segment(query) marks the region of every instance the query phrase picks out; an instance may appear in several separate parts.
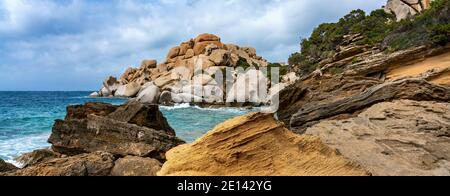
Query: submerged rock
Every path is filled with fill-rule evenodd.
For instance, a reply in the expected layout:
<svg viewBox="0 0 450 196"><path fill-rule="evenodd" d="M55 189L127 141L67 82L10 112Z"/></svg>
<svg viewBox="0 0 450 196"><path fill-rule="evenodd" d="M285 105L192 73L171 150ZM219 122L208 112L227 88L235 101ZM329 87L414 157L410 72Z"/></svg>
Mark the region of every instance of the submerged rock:
<svg viewBox="0 0 450 196"><path fill-rule="evenodd" d="M353 118L342 120L329 120L323 121L306 130L306 134L320 137L322 141L329 146L336 149L345 157L360 164L374 175L389 176L443 175L446 176L450 175L450 103L446 102L441 103L426 101L396 100L398 101L380 103L372 106L357 116Z"/></svg>
<svg viewBox="0 0 450 196"><path fill-rule="evenodd" d="M353 163L347 160L334 150L325 145L316 137L296 135L284 127L283 124L278 122L274 119L272 114L253 113L248 115L232 119L221 124L193 143L179 146L167 152L167 161L163 166L158 175L177 175L182 176L186 175L197 176L250 176L289 175L289 176L308 175L323 175L327 176L334 175L370 175L364 169Z"/></svg>

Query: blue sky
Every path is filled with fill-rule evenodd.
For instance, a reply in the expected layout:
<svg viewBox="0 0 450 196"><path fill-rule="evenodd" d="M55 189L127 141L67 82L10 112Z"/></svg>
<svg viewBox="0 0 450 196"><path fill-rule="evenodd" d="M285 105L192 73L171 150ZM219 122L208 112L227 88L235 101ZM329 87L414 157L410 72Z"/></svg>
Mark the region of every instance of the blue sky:
<svg viewBox="0 0 450 196"><path fill-rule="evenodd" d="M212 1L207 0L0 0L0 90L99 90L102 80L108 75L120 76L127 67L138 65L142 59L157 59L159 63L164 59L169 48L205 32L213 33L222 37L222 42L255 47L260 55L271 61L285 61L291 53L298 51L300 38L309 36L314 27L323 22L333 22L350 11L359 8L368 12L378 8L385 4L385 0L219 0Z"/></svg>

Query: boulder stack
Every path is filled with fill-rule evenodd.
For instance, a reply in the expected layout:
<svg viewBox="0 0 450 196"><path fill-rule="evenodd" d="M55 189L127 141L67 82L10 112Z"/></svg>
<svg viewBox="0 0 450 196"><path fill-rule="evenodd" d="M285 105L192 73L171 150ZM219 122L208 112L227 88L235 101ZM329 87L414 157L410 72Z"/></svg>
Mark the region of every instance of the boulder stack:
<svg viewBox="0 0 450 196"><path fill-rule="evenodd" d="M128 68L118 81L115 77L108 77L105 81L102 88L99 92L91 94L94 96L102 96L106 97L110 96L121 97L137 97L138 102L147 103L172 104L177 103L188 103L197 102L210 104L225 105L225 101L228 93L225 84L217 83L217 78L223 79L226 67L235 68L238 66L246 68L250 66L258 68L261 67L267 67L269 63L256 53L256 49L249 47L242 47L231 44L225 44L221 42L221 38L215 35L206 33L198 36L170 49L164 62L159 64L154 60L143 60L139 68ZM237 82L238 77L236 75L231 83L230 86ZM195 88L199 90L195 92L186 92L190 88ZM267 82L261 85L269 87L271 83ZM259 94L268 94L267 87L265 91ZM167 95L171 95L168 101ZM194 83L200 81L200 83Z"/></svg>

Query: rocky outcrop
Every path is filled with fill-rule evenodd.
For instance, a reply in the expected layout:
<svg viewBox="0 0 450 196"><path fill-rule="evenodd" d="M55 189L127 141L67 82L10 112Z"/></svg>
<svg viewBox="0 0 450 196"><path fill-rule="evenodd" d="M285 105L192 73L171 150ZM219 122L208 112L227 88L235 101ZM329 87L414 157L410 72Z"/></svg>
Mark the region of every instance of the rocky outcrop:
<svg viewBox="0 0 450 196"><path fill-rule="evenodd" d="M434 85L419 79L407 79L393 82L388 82L369 88L363 93L348 97L335 101L330 100L328 103L324 102L319 104L315 102L306 104L296 113L290 118L290 126L295 127L298 132L303 132L305 127L309 126L312 122L338 115L347 113L352 113L363 109L380 102L399 99L422 100L450 101L450 88Z"/></svg>
<svg viewBox="0 0 450 196"><path fill-rule="evenodd" d="M307 136L296 135L284 127L283 124L276 121L271 114L252 113L248 115L240 117L227 121L213 129L204 136L191 144L182 145L171 150L167 154L167 161L163 166L158 175L178 175L183 176L187 175L216 176L249 176L284 175L294 176L303 175L309 176L316 175L370 175L364 169L353 163L347 160L334 150L323 144L318 138Z"/></svg>
<svg viewBox="0 0 450 196"><path fill-rule="evenodd" d="M14 160L23 165L23 169L18 169L9 164L0 161L0 175L9 176L125 176L154 176L165 160L165 152L174 147L185 142L175 137L175 132L169 125L157 105L143 104L135 101L131 101L123 105L119 106L103 103L87 103L83 105L76 105L67 107L67 114L64 120L56 120L49 141L52 145L51 149L43 149L24 154Z"/></svg>
<svg viewBox="0 0 450 196"><path fill-rule="evenodd" d="M446 176L450 175L450 106L449 102L440 102L401 100L397 100L392 102L385 102L373 105L366 110L355 117L343 120L325 120L307 129L305 134L320 137L323 142L329 146L336 149L345 157L360 164L374 175L388 176L421 175L429 176L432 175L442 175Z"/></svg>
<svg viewBox="0 0 450 196"><path fill-rule="evenodd" d="M450 51L442 54L426 58L420 61L413 61L409 64L397 65L393 66L386 71L386 78L389 80L398 80L398 79L414 77L422 78L432 83L444 86L450 86Z"/></svg>
<svg viewBox="0 0 450 196"><path fill-rule="evenodd" d="M105 152L95 152L88 154L82 154L70 157L53 159L48 161L39 163L35 165L11 172L4 173L0 175L11 176L108 176L110 173L114 165L114 157L112 154Z"/></svg>
<svg viewBox="0 0 450 196"><path fill-rule="evenodd" d="M111 76L107 78L106 78L101 89L95 96L107 97L114 96L114 95L118 88L120 84L117 79L117 78Z"/></svg>
<svg viewBox="0 0 450 196"><path fill-rule="evenodd" d="M4 161L5 160L0 159L0 173L4 172L8 172L13 171L18 169L18 168L11 164Z"/></svg>
<svg viewBox="0 0 450 196"><path fill-rule="evenodd" d="M95 102L89 102L83 105L76 105L68 106L66 109L66 113L65 120L76 119L83 119L87 118L90 114L98 116L106 116L115 111L118 107L111 104Z"/></svg>
<svg viewBox="0 0 450 196"><path fill-rule="evenodd" d="M450 79L447 66L444 61L438 61L435 59L446 60L449 53L450 45L442 47L433 47L425 46L415 47L388 54L375 49L347 58L350 61L344 60L334 61L332 59L322 62L317 71L300 79L294 84L287 87L280 92L280 109L277 113L278 117L289 125L293 114L312 109L308 107L327 107L331 104L340 104L340 101L346 100L351 103L351 97L366 96L373 92L366 92L378 88L384 88L390 84L397 84L401 81L405 82L409 80L423 80L424 86L416 82L416 87L409 85L402 87L398 85L385 94L385 89L370 99L376 99L377 96L385 97L389 94L401 94L403 96L409 92L412 95L407 99L421 100L420 95L416 97L413 88L422 92L431 92L435 89L444 89L441 87L437 87L436 85L450 86L446 81ZM346 112L339 112L339 114L331 114L327 116L340 115L349 115L356 111L353 109ZM300 121L297 125L291 126L294 130L298 124L302 127L300 131L305 131L304 127L311 126L307 123L303 125ZM383 101L383 98L364 106L360 107L361 110L374 104ZM337 73L331 74L330 69L342 69L342 73ZM397 97L386 98L390 100L406 97ZM397 78L394 73L400 73L403 75ZM353 61L351 59L357 59Z"/></svg>
<svg viewBox="0 0 450 196"><path fill-rule="evenodd" d="M160 170L162 165L158 160L149 158L136 157L130 156L126 156L126 157L118 159L115 163L114 167L112 168L111 175L114 176L156 176L156 173Z"/></svg>
<svg viewBox="0 0 450 196"><path fill-rule="evenodd" d="M411 18L413 16L419 14L430 7L432 0L388 0L388 1L385 7L386 12L391 13L393 13L396 17L398 21L405 19Z"/></svg>
<svg viewBox="0 0 450 196"><path fill-rule="evenodd" d="M125 156L129 155L145 157L150 157L164 160L164 153L168 150L184 142L175 137L175 132L168 124L156 105L146 105L132 101L113 110L111 105L98 103L90 103L80 106L68 106L68 114L65 120L57 120L53 128L49 141L52 145L52 149L56 152L68 155L74 155L99 151L105 151L116 155ZM99 110L99 108L108 108L105 110Z"/></svg>
<svg viewBox="0 0 450 196"><path fill-rule="evenodd" d="M115 92L114 96L117 97L134 97L140 91L141 87L141 85L135 82L132 82L127 84L121 85L119 86Z"/></svg>
<svg viewBox="0 0 450 196"><path fill-rule="evenodd" d="M264 59L256 54L256 49L249 47L242 47L235 45L222 43L220 37L210 34L202 34L197 37L170 49L164 62L158 66L156 60L144 60L139 68L128 68L118 81L113 77L109 77L104 83L103 88L97 93L93 93L92 96L137 97L137 100L143 103L156 103L169 105L176 103L202 103L214 105L226 105L225 101L228 93L225 87L225 81L221 82L216 82L225 79L224 75L226 68L231 68L242 67L246 68L250 66L260 68L267 67L269 63ZM182 89L194 86L202 86L199 91L193 92L186 92ZM267 82L265 89L261 88L261 94L267 94L271 82ZM234 76L233 81L228 81L232 85L238 82L238 76ZM248 93L241 96L249 96ZM169 100L167 95L171 95Z"/></svg>

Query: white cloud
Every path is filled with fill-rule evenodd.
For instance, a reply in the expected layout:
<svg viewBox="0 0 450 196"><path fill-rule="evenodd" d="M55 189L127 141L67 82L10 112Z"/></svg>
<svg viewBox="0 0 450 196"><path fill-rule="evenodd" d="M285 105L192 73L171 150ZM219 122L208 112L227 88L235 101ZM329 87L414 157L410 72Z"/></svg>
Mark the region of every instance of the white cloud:
<svg viewBox="0 0 450 196"><path fill-rule="evenodd" d="M154 58L160 61L164 59L167 51L170 47L204 32L215 33L222 37L223 41L243 45L249 45L257 48L259 54L272 61L285 61L291 52L298 51L300 36L307 37L314 27L322 22L334 21L353 9L360 8L370 10L381 7L384 1L337 0L318 0L314 1L298 0L219 0L215 1L201 0L163 0L155 1L133 0L100 1L72 0L53 1L49 0L0 0L0 69L5 70L17 71L17 68L27 68L22 75L30 74L38 80L41 72L58 74L63 73L73 74L72 82L86 81L85 74L94 77L88 79L85 89L92 89L108 74L118 75L130 65L137 65L143 58ZM83 88L77 85L77 89Z"/></svg>

